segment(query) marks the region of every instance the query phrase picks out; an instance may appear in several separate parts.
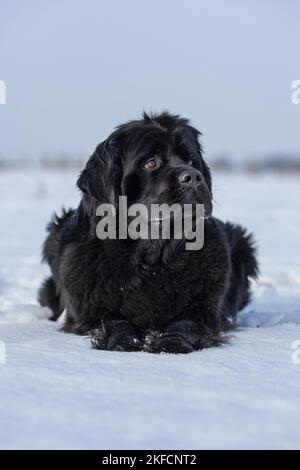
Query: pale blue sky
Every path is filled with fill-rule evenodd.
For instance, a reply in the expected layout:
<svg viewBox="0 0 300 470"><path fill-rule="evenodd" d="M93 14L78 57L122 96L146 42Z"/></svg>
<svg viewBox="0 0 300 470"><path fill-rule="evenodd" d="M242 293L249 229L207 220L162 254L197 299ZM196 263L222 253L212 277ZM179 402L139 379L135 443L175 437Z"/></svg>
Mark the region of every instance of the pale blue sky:
<svg viewBox="0 0 300 470"><path fill-rule="evenodd" d="M238 158L275 151L300 152L300 107L291 103L291 82L300 78L300 2L296 0L185 0L80 0L53 0L35 1L0 0L0 79L7 83L7 105L0 105L0 154L13 157L24 156L39 157L44 151L90 154L98 142L107 136L119 122L139 116L142 110L168 110L191 118L193 124L203 132L203 143L208 156L221 152L229 153Z"/></svg>

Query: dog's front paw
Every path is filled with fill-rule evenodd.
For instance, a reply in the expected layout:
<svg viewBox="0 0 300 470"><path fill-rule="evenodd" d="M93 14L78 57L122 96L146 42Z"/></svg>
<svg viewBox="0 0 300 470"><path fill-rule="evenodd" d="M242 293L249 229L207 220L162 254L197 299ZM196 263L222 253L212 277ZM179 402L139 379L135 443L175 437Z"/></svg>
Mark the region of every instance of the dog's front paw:
<svg viewBox="0 0 300 470"><path fill-rule="evenodd" d="M116 351L141 351L143 346L141 341L138 337L134 328L131 324L124 320L119 320L106 323L99 329L95 330L92 334L92 344L93 348L98 349Z"/></svg>
<svg viewBox="0 0 300 470"><path fill-rule="evenodd" d="M180 354L178 353L186 354L194 351L198 348L196 346L199 339L198 329L196 323L189 321L179 321L172 324L161 334L153 342L153 352L159 353L162 352Z"/></svg>
<svg viewBox="0 0 300 470"><path fill-rule="evenodd" d="M203 326L200 328L194 321L183 320L171 324L159 337L156 341L155 346L156 350L154 352L184 353L188 353L210 347L220 345L226 342L229 338L224 337L221 332L217 330L213 332Z"/></svg>
<svg viewBox="0 0 300 470"><path fill-rule="evenodd" d="M154 352L159 353L163 352L167 353L180 354L186 354L195 351L194 346L184 338L180 336L175 336L167 335L163 334L154 346Z"/></svg>

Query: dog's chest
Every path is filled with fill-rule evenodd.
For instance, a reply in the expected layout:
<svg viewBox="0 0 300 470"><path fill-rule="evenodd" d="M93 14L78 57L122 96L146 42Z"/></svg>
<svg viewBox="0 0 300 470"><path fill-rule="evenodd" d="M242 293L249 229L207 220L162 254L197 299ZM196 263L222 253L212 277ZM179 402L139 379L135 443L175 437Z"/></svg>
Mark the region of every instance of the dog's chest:
<svg viewBox="0 0 300 470"><path fill-rule="evenodd" d="M118 293L121 297L120 308L121 314L127 319L137 326L143 328L158 328L163 327L175 319L178 314L188 307L188 301L191 296L191 292L192 286L188 274L186 266L181 270L169 270L166 268L140 268L133 272L122 282L118 288ZM200 287L198 282L198 288Z"/></svg>

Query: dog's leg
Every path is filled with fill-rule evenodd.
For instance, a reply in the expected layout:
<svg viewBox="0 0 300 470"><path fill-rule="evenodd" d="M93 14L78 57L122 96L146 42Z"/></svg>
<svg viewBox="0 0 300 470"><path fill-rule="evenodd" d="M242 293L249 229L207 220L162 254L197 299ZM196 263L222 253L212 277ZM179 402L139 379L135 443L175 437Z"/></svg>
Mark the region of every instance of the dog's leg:
<svg viewBox="0 0 300 470"><path fill-rule="evenodd" d="M45 306L49 307L52 311L53 315L50 319L55 321L60 316L64 309L64 307L62 306L60 297L57 291L53 277L49 277L49 278L45 280L40 289L38 299L41 305L41 306Z"/></svg>
<svg viewBox="0 0 300 470"><path fill-rule="evenodd" d="M137 351L142 350L142 343L135 328L126 320L117 320L115 321L105 322L100 329L92 330L92 346L96 349L119 351Z"/></svg>

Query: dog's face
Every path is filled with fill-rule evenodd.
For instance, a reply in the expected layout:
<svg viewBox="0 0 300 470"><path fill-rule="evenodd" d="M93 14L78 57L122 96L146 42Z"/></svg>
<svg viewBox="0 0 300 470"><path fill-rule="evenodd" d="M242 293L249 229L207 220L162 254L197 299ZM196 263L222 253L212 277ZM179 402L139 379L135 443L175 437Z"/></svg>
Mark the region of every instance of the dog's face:
<svg viewBox="0 0 300 470"><path fill-rule="evenodd" d="M204 204L206 215L210 215L212 211L211 180L209 168L203 159L200 145L198 141L199 132L188 124L186 120L166 113L152 117L145 115L143 119L130 122L121 126L104 142L98 146L94 154L88 162L78 181L78 185L81 190L100 201L115 203L118 196L123 195L127 196L129 205L135 203L144 203L145 205L166 203L170 205L175 203L184 204Z"/></svg>

